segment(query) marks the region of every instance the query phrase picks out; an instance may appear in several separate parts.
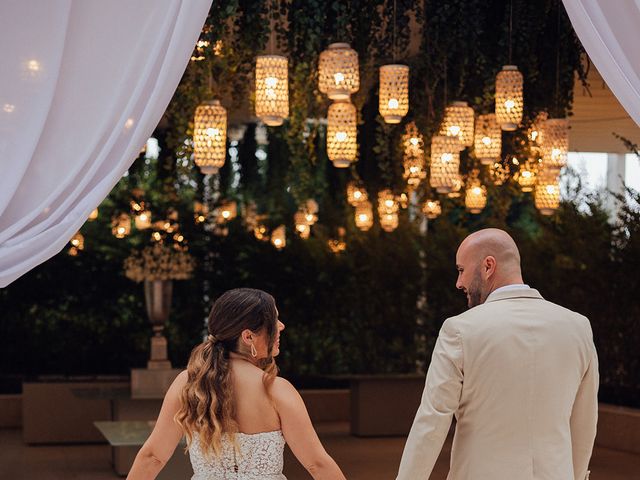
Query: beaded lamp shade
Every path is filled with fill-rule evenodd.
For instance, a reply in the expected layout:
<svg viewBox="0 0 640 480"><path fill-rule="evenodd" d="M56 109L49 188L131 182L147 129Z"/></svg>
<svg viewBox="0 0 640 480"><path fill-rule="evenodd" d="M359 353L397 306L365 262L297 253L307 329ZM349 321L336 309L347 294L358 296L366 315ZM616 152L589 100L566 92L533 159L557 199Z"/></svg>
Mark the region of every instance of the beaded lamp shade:
<svg viewBox="0 0 640 480"><path fill-rule="evenodd" d="M358 91L360 82L359 77L359 70L358 55L356 51L350 48L349 43L332 43L327 49L320 53L318 74L319 76L319 90L333 100L348 100L350 95Z"/></svg>
<svg viewBox="0 0 640 480"><path fill-rule="evenodd" d="M391 190L386 189L378 192L378 210L380 214L385 213L397 213L399 209L399 204L395 196Z"/></svg>
<svg viewBox="0 0 640 480"><path fill-rule="evenodd" d="M523 162L520 166L520 168L515 178L516 178L523 192L532 192L536 184L537 176L537 170L535 162L531 161L527 162Z"/></svg>
<svg viewBox="0 0 640 480"><path fill-rule="evenodd" d="M393 124L399 123L404 116L408 113L409 105L409 67L405 65L393 64L380 66L379 105L379 111L385 122Z"/></svg>
<svg viewBox="0 0 640 480"><path fill-rule="evenodd" d="M345 101L338 101L330 105L328 112L327 139L327 153L329 158L333 163L335 167L342 168L346 168L356 160L357 150L357 118L355 106L349 102Z"/></svg>
<svg viewBox="0 0 640 480"><path fill-rule="evenodd" d="M301 238L306 239L310 237L311 226L308 222L304 211L300 210L294 214L294 222L296 231Z"/></svg>
<svg viewBox="0 0 640 480"><path fill-rule="evenodd" d="M134 221L135 225L138 230L142 230L150 228L152 223L151 218L151 212L148 210L143 210L134 217Z"/></svg>
<svg viewBox="0 0 640 480"><path fill-rule="evenodd" d="M363 231L368 231L373 225L373 212L371 202L365 200L357 205L355 209L355 221L356 227Z"/></svg>
<svg viewBox="0 0 640 480"><path fill-rule="evenodd" d="M509 131L515 131L522 120L523 112L523 77L516 66L512 65L506 65L496 76L495 109L496 119L502 130Z"/></svg>
<svg viewBox="0 0 640 480"><path fill-rule="evenodd" d="M553 169L558 170L566 165L569 146L569 121L565 118L555 118L546 120L543 124L543 165L545 169Z"/></svg>
<svg viewBox="0 0 640 480"><path fill-rule="evenodd" d="M430 183L432 187L436 188L438 193L448 193L450 192L459 173L460 159L460 153L459 142L457 137L441 136L436 136L432 137L431 150Z"/></svg>
<svg viewBox="0 0 640 480"><path fill-rule="evenodd" d="M194 159L196 164L200 169L203 174L214 174L224 165L226 153L227 113L218 100L213 100L199 105L195 110L193 143L194 149Z"/></svg>
<svg viewBox="0 0 640 480"><path fill-rule="evenodd" d="M274 247L278 249L283 249L286 245L286 230L284 225L280 225L280 226L274 229L271 236L271 242Z"/></svg>
<svg viewBox="0 0 640 480"><path fill-rule="evenodd" d="M237 203L234 201L228 201L221 204L216 211L216 223L222 224L233 219L237 216Z"/></svg>
<svg viewBox="0 0 640 480"><path fill-rule="evenodd" d="M462 148L473 145L474 139L474 110L465 102L454 102L446 107L443 121L441 125L439 135L451 136L458 137Z"/></svg>
<svg viewBox="0 0 640 480"><path fill-rule="evenodd" d="M347 186L347 199L348 203L354 206L363 201L368 200L368 195L366 189L363 187L358 185L355 181L350 181Z"/></svg>
<svg viewBox="0 0 640 480"><path fill-rule="evenodd" d="M260 118L266 125L273 126L277 126L282 125L284 118L289 116L288 71L288 61L286 57L275 55L264 55L256 57L256 81L255 102L256 116Z"/></svg>
<svg viewBox="0 0 640 480"><path fill-rule="evenodd" d="M386 232L392 232L398 227L399 223L399 217L398 213L385 213L380 216L380 224L382 229Z"/></svg>
<svg viewBox="0 0 640 480"><path fill-rule="evenodd" d="M422 211L428 219L434 219L438 217L442 212L442 210L440 202L436 200L428 200L424 203Z"/></svg>
<svg viewBox="0 0 640 480"><path fill-rule="evenodd" d="M478 214L485 208L487 201L487 188L480 184L479 180L475 180L470 183L466 190L465 199L465 205L471 214Z"/></svg>
<svg viewBox="0 0 640 480"><path fill-rule="evenodd" d="M475 155L483 165L490 165L501 157L502 140L502 135L500 127L497 123L495 114L488 114L484 115L479 115L475 131L474 143Z"/></svg>
<svg viewBox="0 0 640 480"><path fill-rule="evenodd" d="M558 177L555 171L543 171L538 176L535 188L534 196L535 198L535 205L542 215L550 216L558 209L560 201L560 190Z"/></svg>
<svg viewBox="0 0 640 480"><path fill-rule="evenodd" d="M424 147L424 141L414 122L410 122L406 127L403 137L403 145L404 149L403 162L404 172L403 176L407 183L410 189L416 188L426 176L425 156Z"/></svg>
<svg viewBox="0 0 640 480"><path fill-rule="evenodd" d="M447 195L450 198L458 198L462 195L461 191L464 184L462 176L459 173L453 177L451 185L451 189Z"/></svg>

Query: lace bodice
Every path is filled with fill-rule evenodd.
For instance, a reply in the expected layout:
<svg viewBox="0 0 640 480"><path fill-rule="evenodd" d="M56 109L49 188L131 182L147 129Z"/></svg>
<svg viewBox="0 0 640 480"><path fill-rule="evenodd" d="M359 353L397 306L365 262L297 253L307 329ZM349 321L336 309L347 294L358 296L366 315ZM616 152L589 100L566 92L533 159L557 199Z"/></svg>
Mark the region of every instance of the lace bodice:
<svg viewBox="0 0 640 480"><path fill-rule="evenodd" d="M236 453L233 444L225 435L222 440L222 453L220 457L215 457L208 460L203 455L199 438L195 434L189 450L190 458L194 473L192 480L287 480L282 473L285 441L281 431L277 431L249 434L237 433L236 437L240 453Z"/></svg>

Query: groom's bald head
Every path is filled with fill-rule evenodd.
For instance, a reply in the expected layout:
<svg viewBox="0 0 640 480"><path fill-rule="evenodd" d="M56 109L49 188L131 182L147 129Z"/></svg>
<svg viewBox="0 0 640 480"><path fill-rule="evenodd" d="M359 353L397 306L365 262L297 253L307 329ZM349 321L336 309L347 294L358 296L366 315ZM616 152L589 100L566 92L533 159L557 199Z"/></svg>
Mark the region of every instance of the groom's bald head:
<svg viewBox="0 0 640 480"><path fill-rule="evenodd" d="M464 239L459 248L456 257L456 263L459 274L456 286L467 294L469 306L472 307L484 302L490 293L501 286L518 283L522 283L522 279L519 250L513 238L505 231L494 228L488 228L473 233Z"/></svg>

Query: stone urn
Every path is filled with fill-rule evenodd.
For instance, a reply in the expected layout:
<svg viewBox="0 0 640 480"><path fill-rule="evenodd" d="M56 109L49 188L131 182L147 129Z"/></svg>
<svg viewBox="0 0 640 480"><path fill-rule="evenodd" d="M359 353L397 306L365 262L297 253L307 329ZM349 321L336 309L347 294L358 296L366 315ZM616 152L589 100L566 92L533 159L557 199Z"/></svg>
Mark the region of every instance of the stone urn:
<svg viewBox="0 0 640 480"><path fill-rule="evenodd" d="M171 364L168 359L167 350L167 341L163 334L165 324L169 317L172 299L172 280L144 280L145 303L148 317L153 329L153 335L151 338L150 358L147 365L147 369L158 370L171 368Z"/></svg>

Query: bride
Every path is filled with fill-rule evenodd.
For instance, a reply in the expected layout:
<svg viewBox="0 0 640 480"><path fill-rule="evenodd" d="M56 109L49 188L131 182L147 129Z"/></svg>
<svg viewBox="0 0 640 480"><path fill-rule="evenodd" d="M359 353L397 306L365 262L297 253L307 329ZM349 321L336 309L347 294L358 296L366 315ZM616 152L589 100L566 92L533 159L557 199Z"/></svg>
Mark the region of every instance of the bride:
<svg viewBox="0 0 640 480"><path fill-rule="evenodd" d="M208 338L192 351L187 370L180 373L167 392L153 432L138 453L128 476L129 480L154 479L172 455L182 436L186 434L187 446L194 472L193 480L286 480L282 473L285 442L314 479L345 480L344 476L335 462L325 451L313 427L301 396L290 383L278 376L274 358L279 352L279 337L285 325L279 321L274 297L260 290L242 288L227 291L214 304L208 320Z"/></svg>

